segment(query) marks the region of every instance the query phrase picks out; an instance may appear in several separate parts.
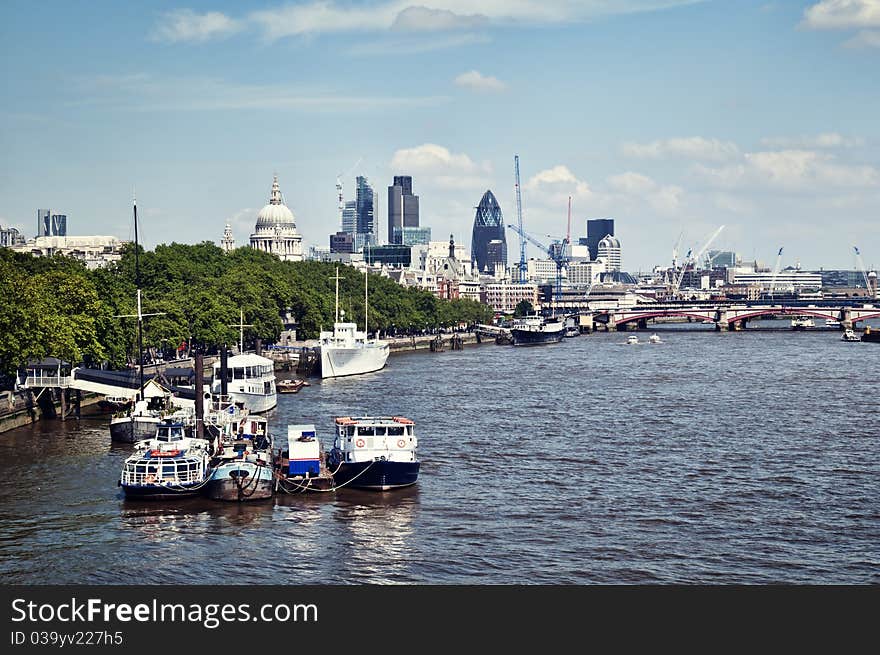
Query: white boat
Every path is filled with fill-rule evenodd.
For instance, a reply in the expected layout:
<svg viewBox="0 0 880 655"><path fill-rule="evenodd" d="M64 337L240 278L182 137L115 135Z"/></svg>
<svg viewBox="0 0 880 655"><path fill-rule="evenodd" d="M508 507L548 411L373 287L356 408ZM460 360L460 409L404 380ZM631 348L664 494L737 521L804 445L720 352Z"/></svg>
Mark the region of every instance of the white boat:
<svg viewBox="0 0 880 655"><path fill-rule="evenodd" d="M824 323L825 329L832 329L839 330L841 327L841 322L835 319L825 319Z"/></svg>
<svg viewBox="0 0 880 655"><path fill-rule="evenodd" d="M639 344L640 343L637 335L630 335L627 339L626 344L631 345Z"/></svg>
<svg viewBox="0 0 880 655"><path fill-rule="evenodd" d="M815 324L812 318L804 316L798 316L793 318L792 318L790 323L793 330L803 330L815 327Z"/></svg>
<svg viewBox="0 0 880 655"><path fill-rule="evenodd" d="M144 499L167 499L198 495L212 474L211 464L213 447L210 440L187 437L184 424L171 421L163 421L157 425L155 436L151 439L139 441L135 445L133 454L124 461L119 483L127 498Z"/></svg>
<svg viewBox="0 0 880 655"><path fill-rule="evenodd" d="M653 344L657 344L662 343L662 342L659 336L655 334L652 334L649 338L649 342Z"/></svg>
<svg viewBox="0 0 880 655"><path fill-rule="evenodd" d="M406 417L337 417L335 421L337 430L333 448L328 455L327 463L332 472L336 489L348 486L355 488L383 491L409 486L417 482L420 466L417 451L418 442L413 421Z"/></svg>
<svg viewBox="0 0 880 655"><path fill-rule="evenodd" d="M227 393L236 402L242 403L249 412L258 413L270 410L277 405L277 396L275 383L274 364L272 360L255 354L241 354L229 358L227 362ZM213 363L212 393L218 394L222 393L221 366L221 361Z"/></svg>
<svg viewBox="0 0 880 655"><path fill-rule="evenodd" d="M856 342L861 341L860 337L851 329L846 329L843 334L841 338L842 341L851 342Z"/></svg>
<svg viewBox="0 0 880 655"><path fill-rule="evenodd" d="M367 331L358 331L356 323L344 322L344 311L339 311L339 276L337 267L335 279L336 283L336 313L333 331L320 331L321 378L330 378L362 374L381 370L386 364L390 349L388 342L375 339L369 339ZM365 308L367 291L366 274L365 272ZM368 321L365 317L365 328Z"/></svg>

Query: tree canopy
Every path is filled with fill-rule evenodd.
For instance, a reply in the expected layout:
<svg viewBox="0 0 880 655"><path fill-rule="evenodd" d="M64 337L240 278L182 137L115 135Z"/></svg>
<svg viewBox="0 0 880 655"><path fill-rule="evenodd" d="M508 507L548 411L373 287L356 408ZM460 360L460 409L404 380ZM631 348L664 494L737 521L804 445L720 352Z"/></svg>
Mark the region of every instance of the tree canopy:
<svg viewBox="0 0 880 655"><path fill-rule="evenodd" d="M156 314L143 320L144 347L170 351L183 342L211 347L238 342L240 317L244 317L246 346L259 337L265 344L276 342L283 328L281 318L288 310L297 322L300 338L316 338L321 328L330 329L334 323L335 264L315 261L284 262L273 256L244 246L227 254L210 241L192 245L173 243L138 253L143 314ZM41 258L0 248L0 372L10 373L28 359L52 355L73 362L105 362L118 368L137 359L137 304L134 245L127 245L119 262L102 269L89 270L75 259L63 257ZM440 300L430 292L402 287L390 279L369 274L369 331L382 333L440 328L489 321L493 313L487 306L466 299ZM347 320L364 325L364 275L349 265L339 265L339 302Z"/></svg>

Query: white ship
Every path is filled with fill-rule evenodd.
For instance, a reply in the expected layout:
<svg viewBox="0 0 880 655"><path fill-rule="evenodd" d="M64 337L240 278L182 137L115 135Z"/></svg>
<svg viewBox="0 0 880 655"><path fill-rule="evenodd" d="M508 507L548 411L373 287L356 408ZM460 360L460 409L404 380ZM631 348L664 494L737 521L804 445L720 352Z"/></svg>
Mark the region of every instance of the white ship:
<svg viewBox="0 0 880 655"><path fill-rule="evenodd" d="M277 406L277 396L275 384L274 364L272 360L255 354L243 354L230 357L227 363L227 393L236 402L242 403L246 409L253 413L258 413L267 411ZM222 390L222 383L220 370L221 362L217 361L213 365L212 393L219 394Z"/></svg>
<svg viewBox="0 0 880 655"><path fill-rule="evenodd" d="M390 351L389 343L375 339L369 339L367 331L358 331L356 323L344 323L344 312L339 311L338 267L335 278L336 282L336 320L333 331L320 331L321 378L339 377L367 373L384 368ZM365 272L365 308L367 289ZM365 327L368 322L365 317Z"/></svg>

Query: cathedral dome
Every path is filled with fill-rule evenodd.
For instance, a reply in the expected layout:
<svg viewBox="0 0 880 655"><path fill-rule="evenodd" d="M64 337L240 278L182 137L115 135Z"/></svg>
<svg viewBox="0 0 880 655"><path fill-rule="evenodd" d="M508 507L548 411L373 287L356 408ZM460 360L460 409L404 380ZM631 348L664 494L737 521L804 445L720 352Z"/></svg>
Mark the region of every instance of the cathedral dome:
<svg viewBox="0 0 880 655"><path fill-rule="evenodd" d="M280 190L277 176L275 176L272 186L269 203L261 209L257 216L256 227L256 231L259 232L274 230L276 226L286 230L295 230L296 228L294 216L291 210L284 204Z"/></svg>

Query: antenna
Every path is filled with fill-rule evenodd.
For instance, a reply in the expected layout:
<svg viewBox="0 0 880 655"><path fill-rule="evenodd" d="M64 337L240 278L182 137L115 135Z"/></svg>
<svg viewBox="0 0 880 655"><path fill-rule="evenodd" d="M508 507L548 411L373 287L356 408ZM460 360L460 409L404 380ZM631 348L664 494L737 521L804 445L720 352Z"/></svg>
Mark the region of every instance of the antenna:
<svg viewBox="0 0 880 655"><path fill-rule="evenodd" d="M240 331L239 354L244 354L243 341L243 331L244 327L255 327L251 324L243 324L243 309L240 309L240 320L239 324L230 324L229 327L238 327Z"/></svg>
<svg viewBox="0 0 880 655"><path fill-rule="evenodd" d="M568 222L566 236L566 242L570 244L571 242L570 234L571 224L571 202L572 198L569 194L568 201Z"/></svg>

